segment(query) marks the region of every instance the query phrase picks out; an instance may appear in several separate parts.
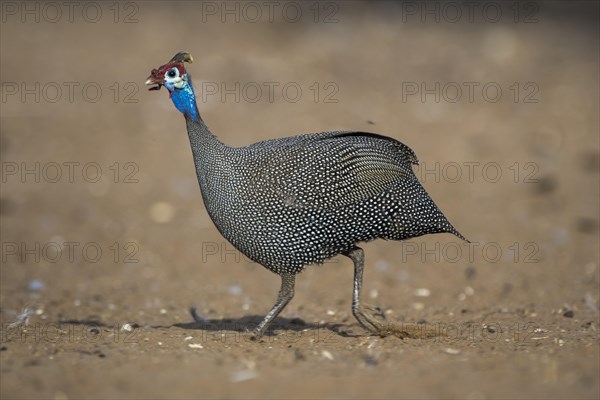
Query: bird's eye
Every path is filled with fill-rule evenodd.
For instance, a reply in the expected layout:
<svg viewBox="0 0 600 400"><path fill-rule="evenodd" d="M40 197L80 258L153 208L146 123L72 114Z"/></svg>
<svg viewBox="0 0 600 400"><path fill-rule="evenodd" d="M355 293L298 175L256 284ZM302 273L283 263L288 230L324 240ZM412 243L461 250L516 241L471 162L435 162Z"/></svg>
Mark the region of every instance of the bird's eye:
<svg viewBox="0 0 600 400"><path fill-rule="evenodd" d="M166 74L166 76L170 78L174 78L178 77L179 73L180 72L176 69L178 68L171 68Z"/></svg>

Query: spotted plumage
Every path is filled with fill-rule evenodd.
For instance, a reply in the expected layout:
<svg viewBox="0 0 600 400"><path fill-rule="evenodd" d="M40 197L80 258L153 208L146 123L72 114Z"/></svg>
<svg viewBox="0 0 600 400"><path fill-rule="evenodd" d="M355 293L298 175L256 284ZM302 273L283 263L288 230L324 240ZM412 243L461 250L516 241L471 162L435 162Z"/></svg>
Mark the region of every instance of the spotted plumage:
<svg viewBox="0 0 600 400"><path fill-rule="evenodd" d="M392 138L368 132L334 131L269 140L238 148L226 146L212 134L198 113L190 77L182 62L192 62L190 54L181 52L177 54L170 62L153 71L146 84L158 85L151 89L167 88L176 107L184 114L203 200L210 217L221 234L246 256L282 277L282 285L277 303L257 328L256 335L261 335L271 321L293 297L295 275L308 265L321 263L339 254L348 255L355 262L355 292L353 298L353 312L360 323L374 333L383 333L379 322L360 305L360 289L362 280L363 254L357 243L376 239L403 240L427 234L447 232L464 239L450 224L423 188L413 172L412 165L418 163L416 155L409 147Z"/></svg>

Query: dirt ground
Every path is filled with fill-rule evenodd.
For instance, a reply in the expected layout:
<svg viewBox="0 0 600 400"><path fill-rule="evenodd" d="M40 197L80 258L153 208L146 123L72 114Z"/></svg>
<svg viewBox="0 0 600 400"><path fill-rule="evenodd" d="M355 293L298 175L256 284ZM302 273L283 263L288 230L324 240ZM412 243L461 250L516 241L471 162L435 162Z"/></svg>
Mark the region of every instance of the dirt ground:
<svg viewBox="0 0 600 400"><path fill-rule="evenodd" d="M1 290L0 394L2 398L446 398L596 399L600 396L599 285L599 11L598 2L410 3L301 2L281 3L204 2L46 3L3 2L1 32ZM448 235L427 236L405 242L375 241L364 245L366 256L364 300L379 307L387 320L435 330L433 338L373 337L363 331L351 315L352 263L340 256L321 266L309 266L297 279L296 296L262 341L251 341L248 332L273 305L280 278L241 256L219 234L207 216L200 197L183 120L164 92L147 92L143 84L150 71L181 50L189 51L196 60L190 67L203 118L224 143L235 146L298 133L339 129L367 130L392 136L412 147L422 163L415 171L439 207L471 244ZM193 306L206 322L196 324L189 313Z"/></svg>

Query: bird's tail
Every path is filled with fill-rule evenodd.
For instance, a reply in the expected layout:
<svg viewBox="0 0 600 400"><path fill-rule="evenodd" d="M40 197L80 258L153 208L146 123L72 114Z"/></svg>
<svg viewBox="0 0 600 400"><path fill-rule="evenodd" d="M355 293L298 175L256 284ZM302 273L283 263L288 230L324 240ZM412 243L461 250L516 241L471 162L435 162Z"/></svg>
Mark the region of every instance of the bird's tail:
<svg viewBox="0 0 600 400"><path fill-rule="evenodd" d="M467 242L468 243L472 243L462 235L448 220L444 217L445 221L445 224L443 224L443 232L450 233Z"/></svg>

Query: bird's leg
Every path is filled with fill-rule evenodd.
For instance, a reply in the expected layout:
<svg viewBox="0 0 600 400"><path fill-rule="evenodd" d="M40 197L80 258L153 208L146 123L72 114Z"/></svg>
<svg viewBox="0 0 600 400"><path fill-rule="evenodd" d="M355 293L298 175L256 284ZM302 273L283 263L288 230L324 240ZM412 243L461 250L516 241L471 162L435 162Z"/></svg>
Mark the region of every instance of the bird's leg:
<svg viewBox="0 0 600 400"><path fill-rule="evenodd" d="M372 314L366 311L369 309L374 311L376 307L368 306L362 306L360 302L363 278L364 262L364 251L358 247L355 248L344 254L354 262L354 282L352 302L352 312L355 317L363 327L372 333L385 336L387 331L387 324L378 321Z"/></svg>
<svg viewBox="0 0 600 400"><path fill-rule="evenodd" d="M281 274L281 287L275 304L269 312L253 331L255 338L260 338L264 333L268 326L272 321L285 307L291 300L294 295L295 279L295 275L291 274Z"/></svg>
<svg viewBox="0 0 600 400"><path fill-rule="evenodd" d="M352 311L354 316L362 326L372 333L383 337L385 336L394 335L401 338L417 338L421 339L430 338L443 335L443 332L439 332L437 329L417 324L408 324L400 323L400 324L378 320L369 311L381 314L381 311L372 306L360 304L364 265L364 252L360 247L355 248L344 254L353 260L354 266L354 286L352 304Z"/></svg>

